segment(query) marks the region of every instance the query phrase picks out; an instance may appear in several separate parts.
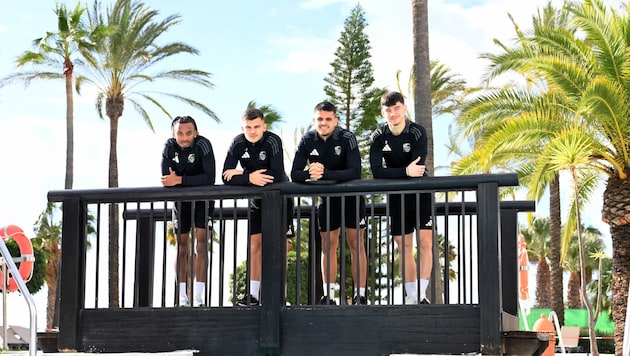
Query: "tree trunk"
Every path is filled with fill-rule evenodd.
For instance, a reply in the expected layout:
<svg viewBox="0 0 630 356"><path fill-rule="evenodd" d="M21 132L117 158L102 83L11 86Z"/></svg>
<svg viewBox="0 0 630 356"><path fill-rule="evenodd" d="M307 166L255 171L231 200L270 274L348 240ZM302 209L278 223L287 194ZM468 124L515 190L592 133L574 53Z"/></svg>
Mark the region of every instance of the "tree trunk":
<svg viewBox="0 0 630 356"><path fill-rule="evenodd" d="M628 294L628 286L630 275L630 192L627 179L621 180L617 175L609 177L606 189L604 193L602 217L604 222L610 224L610 232L612 240L612 249L613 253L612 266L612 285L613 297L611 302L612 316L615 326L614 339L615 337L615 356L622 356L623 340L625 324L626 306Z"/></svg>
<svg viewBox="0 0 630 356"><path fill-rule="evenodd" d="M57 302L58 276L59 276L60 250L56 245L52 244L48 247L49 254L45 272L45 279L48 289L47 298L46 321L46 328L51 329L55 327L55 317Z"/></svg>
<svg viewBox="0 0 630 356"><path fill-rule="evenodd" d="M433 136L432 125L431 82L429 46L428 17L428 4L427 0L412 0L413 45L414 58L413 71L414 95L414 110L415 122L423 126L426 130L428 142L427 156L425 160L425 165L430 175L434 175ZM435 291L435 303L443 303L443 282L441 278L439 259L433 258L431 286ZM438 256L437 237L433 236L433 256Z"/></svg>
<svg viewBox="0 0 630 356"><path fill-rule="evenodd" d="M65 89L66 93L66 161L65 184L65 189L72 189L73 185L73 154L74 138L73 131L74 133L73 124L73 64L68 58L64 62Z"/></svg>
<svg viewBox="0 0 630 356"><path fill-rule="evenodd" d="M577 309L582 308L582 304L580 292L581 287L580 282L581 277L579 272L570 272L567 289L567 308Z"/></svg>
<svg viewBox="0 0 630 356"><path fill-rule="evenodd" d="M119 209L117 204L111 204L109 211L110 217L109 232L109 303L110 307L116 308L120 306L119 297ZM118 187L117 145L117 135L119 119L122 115L124 107L124 98L121 96L114 98L108 98L106 101L106 111L110 121L110 143L109 166L109 187L112 188Z"/></svg>
<svg viewBox="0 0 630 356"><path fill-rule="evenodd" d="M546 257L541 257L538 262L537 270L536 275L536 308L549 308L551 304L551 294L550 273L550 269Z"/></svg>
<svg viewBox="0 0 630 356"><path fill-rule="evenodd" d="M560 183L557 175L551 182L549 186L550 194L550 217L549 221L550 237L550 260L551 282L551 309L556 313L560 325L564 325L564 312L563 289L563 269L560 261L561 257L561 218L560 195Z"/></svg>
<svg viewBox="0 0 630 356"><path fill-rule="evenodd" d="M414 91L414 108L415 122L421 125L426 129L428 142L428 150L425 164L430 174L434 173L433 137L432 124L431 80L429 48L428 19L428 5L427 0L412 0L413 32L413 49L414 53L413 76L415 90Z"/></svg>

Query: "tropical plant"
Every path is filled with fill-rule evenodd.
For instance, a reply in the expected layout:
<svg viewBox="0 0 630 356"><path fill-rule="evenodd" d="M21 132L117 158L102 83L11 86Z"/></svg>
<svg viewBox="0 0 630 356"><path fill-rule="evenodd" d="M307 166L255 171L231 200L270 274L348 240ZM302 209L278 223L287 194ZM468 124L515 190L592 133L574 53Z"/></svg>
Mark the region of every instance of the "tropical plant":
<svg viewBox="0 0 630 356"><path fill-rule="evenodd" d="M525 81L526 87L513 82L499 88L487 89L465 104L458 119L461 137L469 140L473 151L454 165L453 174L459 174L502 172L517 172L522 186L528 187L528 198L540 200L547 187L549 191L549 206L551 298L551 307L557 314L560 323L564 323L563 274L561 263L561 244L560 182L557 173L553 171L544 171L537 166L539 155L552 137L563 129L565 119L573 114L565 108L564 97L547 85L546 79L537 72L526 69L527 61L521 58L540 51L539 46L528 37L512 19L517 38L517 45L512 49L496 40L502 51L499 55L485 53L481 56L491 61L490 69L486 75L486 84L501 74L510 73L520 74ZM565 11L557 11L550 4L533 18L533 34L544 31L548 28L567 28L568 16Z"/></svg>
<svg viewBox="0 0 630 356"><path fill-rule="evenodd" d="M247 104L247 109L256 108L262 111L264 115L265 119L264 120L267 126L267 129L271 131L273 130L275 124L283 122L282 116L272 105L268 104L262 105L258 105L253 99Z"/></svg>
<svg viewBox="0 0 630 356"><path fill-rule="evenodd" d="M578 236L574 235L569 245L564 261L565 270L570 273L567 286L567 308L581 308L585 307L582 301L581 294L581 282L582 280L580 258L580 247L578 243ZM586 273L584 280L587 288L591 284L593 272L598 271L601 258L589 258L603 251L605 246L603 241L601 232L593 226L582 227L583 243L582 247L586 256L584 269Z"/></svg>
<svg viewBox="0 0 630 356"><path fill-rule="evenodd" d="M45 251L39 246L33 244L33 255L34 261L32 274L30 280L26 281L26 286L30 294L34 294L41 290L45 282L46 266ZM12 238L5 239L6 247L12 257L19 257L21 256L19 244ZM21 262L16 262L16 267L19 269Z"/></svg>
<svg viewBox="0 0 630 356"><path fill-rule="evenodd" d="M630 268L630 218L629 211L630 192L627 188L630 165L630 146L627 139L630 135L630 109L626 103L630 98L630 73L627 69L630 62L627 49L630 43L626 34L630 28L630 19L627 13L615 11L598 0L586 0L580 3L566 5L570 17L570 26L564 27L542 26L526 40L532 44L510 54L510 67L545 79L545 87L556 93L561 100L556 101L566 114L561 116L563 125L550 136L553 140L545 146L546 154L542 155L547 161L540 161L535 180L541 182L543 168L556 173L561 167L569 172L574 189L571 215L578 218L581 197L575 195L575 189L590 179L582 173L595 170L607 179L603 202L603 220L609 223L613 246L613 319L615 323L615 341L617 353L621 354ZM574 230L580 227L579 220L575 224L566 222L564 236L571 236Z"/></svg>
<svg viewBox="0 0 630 356"><path fill-rule="evenodd" d="M15 73L0 79L0 87L12 82L21 81L28 85L34 80L65 80L66 116L66 150L65 189L72 189L73 183L74 122L73 109L74 98L72 89L74 84L73 79L75 64L79 65L83 64L81 56L89 56L88 51L94 48L95 46L108 31L107 27L97 26L90 29L84 20L85 9L79 2L74 9L69 11L63 3L57 3L55 10L57 18L57 27L56 32L48 32L42 37L33 40L33 50L26 50L17 60L17 68L23 68L28 65L32 65L34 69L29 71Z"/></svg>
<svg viewBox="0 0 630 356"><path fill-rule="evenodd" d="M55 325L55 320L58 280L61 257L60 247L61 243L61 233L62 225L60 220L54 216L58 213L58 206L54 203L49 202L44 210L39 216L34 225L35 236L32 240L34 246L39 246L45 251L44 256L46 262L45 269L45 280L48 287L46 318L46 322L47 328L52 329Z"/></svg>
<svg viewBox="0 0 630 356"><path fill-rule="evenodd" d="M45 262L45 281L48 288L46 318L46 324L49 329L56 327L58 322L59 313L57 300L59 300L57 291L58 287L61 256L62 221L59 215L59 205L48 201L45 209L40 214L33 227L35 233L35 237L31 239L34 247L40 248L43 252L42 258ZM96 230L95 225L95 216L88 212L86 233L88 237L94 234ZM90 245L88 240L87 246L89 249Z"/></svg>
<svg viewBox="0 0 630 356"><path fill-rule="evenodd" d="M176 92L170 87L165 91L156 90L158 83L167 80L185 82L199 85L204 88L213 88L209 72L196 69L184 69L162 70L162 63L178 55L198 55L198 50L182 42L160 43L167 31L181 22L180 15L171 15L161 20L158 19L159 12L139 1L131 0L118 0L104 12L100 2L95 0L92 10L88 11L90 28L107 27L116 30L100 41L87 59L90 70L88 74L77 77L77 91L84 85L92 85L97 89L96 108L100 118L108 117L110 124L110 146L108 187L118 187L118 163L117 150L119 121L123 114L125 103L129 102L152 131L153 124L144 104L151 104L168 117L172 116L158 96L183 102L199 110L214 120L219 121L218 117L205 104ZM111 205L109 211L111 222L109 226L109 305L116 308L119 304L119 213L117 205Z"/></svg>
<svg viewBox="0 0 630 356"><path fill-rule="evenodd" d="M549 242L550 238L549 225L549 218L535 217L527 227L521 227L520 232L524 237L527 244L528 260L537 263L536 280L536 302L535 306L538 308L549 308L551 303L550 269L547 260L550 251Z"/></svg>

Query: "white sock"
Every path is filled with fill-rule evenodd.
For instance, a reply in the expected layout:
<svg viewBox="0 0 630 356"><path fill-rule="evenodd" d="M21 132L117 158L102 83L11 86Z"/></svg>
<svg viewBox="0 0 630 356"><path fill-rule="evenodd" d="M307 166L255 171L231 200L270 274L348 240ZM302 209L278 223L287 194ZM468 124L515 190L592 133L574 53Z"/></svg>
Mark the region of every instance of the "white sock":
<svg viewBox="0 0 630 356"><path fill-rule="evenodd" d="M331 285L328 283L323 283L323 294L324 296L328 296L328 295L329 287L331 292L333 294L334 294L334 290L333 290Z"/></svg>
<svg viewBox="0 0 630 356"><path fill-rule="evenodd" d="M197 296L202 297L205 293L205 282L201 282L197 281L195 283L195 289L194 293L195 299Z"/></svg>
<svg viewBox="0 0 630 356"><path fill-rule="evenodd" d="M417 279L416 281L410 282L406 282L405 285L405 291L407 295L412 297L417 300L417 285L418 287Z"/></svg>
<svg viewBox="0 0 630 356"><path fill-rule="evenodd" d="M252 280L250 282L250 291L251 295L258 299L260 287L260 281Z"/></svg>
<svg viewBox="0 0 630 356"><path fill-rule="evenodd" d="M184 282L180 282L179 285L179 291L180 299L185 298L187 298L187 292L186 283Z"/></svg>
<svg viewBox="0 0 630 356"><path fill-rule="evenodd" d="M421 298L426 298L426 291L428 287L429 283L429 280L425 279L420 279L420 292Z"/></svg>
<svg viewBox="0 0 630 356"><path fill-rule="evenodd" d="M361 287L360 289L359 287L359 295L361 296L365 296L366 287L365 289L365 287Z"/></svg>

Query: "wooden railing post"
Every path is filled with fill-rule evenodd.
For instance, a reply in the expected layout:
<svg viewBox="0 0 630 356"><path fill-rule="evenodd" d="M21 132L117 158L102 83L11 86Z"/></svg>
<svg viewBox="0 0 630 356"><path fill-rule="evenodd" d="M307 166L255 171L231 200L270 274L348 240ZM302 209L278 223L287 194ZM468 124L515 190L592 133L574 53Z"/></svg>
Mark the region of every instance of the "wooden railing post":
<svg viewBox="0 0 630 356"><path fill-rule="evenodd" d="M261 341L261 349L265 355L280 354L280 334L281 328L280 311L284 301L284 285L286 278L286 227L282 224L285 215L283 212L282 197L279 190L269 190L262 193L262 260L261 317L260 329Z"/></svg>
<svg viewBox="0 0 630 356"><path fill-rule="evenodd" d="M477 229L479 268L479 294L480 316L480 347L482 354L497 355L502 354L502 312L501 259L500 246L500 216L498 190L498 184L493 182L479 183L477 192L478 214Z"/></svg>
<svg viewBox="0 0 630 356"><path fill-rule="evenodd" d="M138 217L136 243L135 275L134 292L134 307L144 307L151 306L153 298L154 265L155 259L155 219L147 214Z"/></svg>
<svg viewBox="0 0 630 356"><path fill-rule="evenodd" d="M85 269L86 243L87 239L86 230L87 212L84 204L77 198L72 199L64 199L63 202L61 254L60 283L63 293L60 304L60 311L58 347L60 351L74 351L81 350L79 321L80 310L84 308L85 302Z"/></svg>

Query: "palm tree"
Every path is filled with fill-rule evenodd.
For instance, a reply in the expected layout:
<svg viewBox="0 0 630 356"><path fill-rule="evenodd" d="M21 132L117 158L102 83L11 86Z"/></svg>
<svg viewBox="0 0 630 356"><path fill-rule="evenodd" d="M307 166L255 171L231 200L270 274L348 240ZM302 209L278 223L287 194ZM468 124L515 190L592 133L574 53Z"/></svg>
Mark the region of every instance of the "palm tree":
<svg viewBox="0 0 630 356"><path fill-rule="evenodd" d="M42 37L33 40L33 49L26 51L17 58L17 68L23 68L28 65L33 66L32 70L12 74L0 79L0 87L16 81L21 81L28 85L35 80L65 80L66 114L66 163L64 189L73 189L74 123L73 109L74 105L73 89L75 64L80 67L83 63L81 56L89 56L88 51L94 48L103 36L107 34L108 29L100 26L90 29L84 20L85 8L78 3L74 9L69 11L63 3L57 3L55 10L58 26L55 32L48 32ZM58 280L58 263L60 255L58 244L52 243L44 243L45 253L52 262L46 265L46 282L48 286L47 327L52 328L55 321L57 280ZM41 226L46 235L56 239L54 230L56 226L48 226L46 220L40 220L55 209L49 204L38 220L37 224L45 224Z"/></svg>
<svg viewBox="0 0 630 356"><path fill-rule="evenodd" d="M630 145L627 140L630 135L630 109L627 104L630 99L630 53L626 50L630 45L630 40L626 35L630 30L630 17L627 12L618 12L606 6L599 0L586 0L578 4L570 4L571 22L579 32L558 28L546 28L531 37L541 51L522 53L520 58L529 70L544 76L549 86L557 89L580 122L572 127L576 132L567 132L566 140L573 139L573 143L566 141L566 146L581 144L590 151L587 157L581 157L583 166L596 170L607 179L603 202L602 219L609 224L613 250L613 297L612 312L615 325L615 349L617 355L621 355L630 269L630 213L630 191L628 187L628 174L630 170Z"/></svg>
<svg viewBox="0 0 630 356"><path fill-rule="evenodd" d="M574 236L568 248L566 256L564 260L567 271L570 273L567 288L567 308L583 308L584 305L581 299L581 279L580 250L577 236ZM591 256L600 252L604 249L604 244L601 238L601 232L595 227L590 226L588 227L582 227L582 231L584 243L583 248L586 255ZM584 261L585 263L584 269L586 273L585 280L587 287L591 283L593 271L598 271L599 259L589 258Z"/></svg>
<svg viewBox="0 0 630 356"><path fill-rule="evenodd" d="M116 31L106 37L91 54L88 63L91 70L89 74L77 78L77 90L85 83L97 88L96 108L100 117L108 116L110 123L109 187L118 187L118 175L117 142L119 121L123 114L125 102L130 103L152 131L153 124L143 104L151 103L169 118L173 117L158 99L157 94L185 103L201 111L216 121L220 121L215 113L202 103L174 92L154 91L157 83L164 80L182 81L199 85L205 88L213 88L209 72L195 69L178 69L162 71L153 70L165 60L181 54L199 54L196 49L182 42L172 42L161 45L160 40L169 29L180 23L180 15L171 15L162 20L157 19L159 12L138 1L128 0L117 0L104 14L100 2L96 0L92 9L88 13L91 27L112 27ZM119 306L118 265L118 232L119 220L118 207L113 204L110 208L109 243L109 270L110 306Z"/></svg>
<svg viewBox="0 0 630 356"><path fill-rule="evenodd" d="M550 268L547 259L550 251L549 242L549 237L550 233L549 228L549 219L537 217L533 219L529 225L520 229L521 234L524 236L527 244L528 256L529 261L537 261L536 284L536 308L549 308L551 304L551 295Z"/></svg>
<svg viewBox="0 0 630 356"><path fill-rule="evenodd" d="M273 124L283 122L282 116L273 106L268 104L259 106L253 99L247 105L247 109L256 108L262 111L265 117L265 122L269 131L273 130Z"/></svg>
<svg viewBox="0 0 630 356"><path fill-rule="evenodd" d="M491 90L467 104L458 120L465 137L472 138L471 146L481 145L505 125L516 118L525 118L518 126L511 126L518 136L520 127L528 131L531 135L528 140L530 147L510 147L510 151L497 156L494 151L493 144L501 144L501 134L484 150L477 150L457 164L454 171L460 173L480 171L488 173L494 167L500 171L518 171L523 187L533 180L531 174L536 170L535 157L529 152L539 152L546 146L543 137L549 137L549 132L556 132L562 128L564 115L571 115L562 112L562 98L549 87L540 73L528 71L524 68L527 64L526 55L540 51L536 44L523 32L511 17L519 44L514 48L510 48L497 41L503 52L499 55L483 54L482 57L491 60L490 69L486 75L486 83L503 73L514 72L521 74L527 84L527 90L521 90L513 83L501 88ZM563 271L561 263L561 249L562 243L560 197L560 184L558 176L551 172L542 172L537 187L532 187L529 192L530 199L540 199L548 186L549 192L550 253L551 285L551 307L557 314L560 323L564 323L563 283ZM533 18L533 34L539 33L547 28L568 28L568 16L566 11L558 11L549 4ZM544 117L557 118L553 126L541 127L538 123ZM519 141L508 141L513 144Z"/></svg>
<svg viewBox="0 0 630 356"><path fill-rule="evenodd" d="M59 213L59 206L54 203L48 202L46 207L38 217L37 221L34 224L34 229L35 236L32 240L34 245L42 249L45 260L45 281L48 287L46 321L46 327L50 329L55 327L58 310L57 302L58 298L57 292L58 284L58 278L61 260L61 252L62 224ZM87 235L90 236L95 233L95 216L88 212L87 221ZM88 241L88 247L90 246Z"/></svg>
<svg viewBox="0 0 630 356"><path fill-rule="evenodd" d="M47 32L43 37L33 40L34 49L25 51L17 60L17 67L22 68L27 65L32 65L35 69L29 71L15 73L0 79L0 87L15 81L22 81L27 85L34 80L65 80L66 114L66 164L65 189L71 189L73 185L73 149L74 145L73 102L73 77L75 64L82 64L80 55L89 55L87 51L94 48L95 44L107 33L107 29L100 26L90 29L82 18L86 9L78 3L72 12L68 10L64 4L58 2L55 9L58 27L56 32Z"/></svg>
<svg viewBox="0 0 630 356"><path fill-rule="evenodd" d="M534 45L512 56L513 63L525 72L543 77L548 88L557 92L562 99L568 121L564 130L556 131L554 144L547 146L548 154L545 158L555 160L560 152L564 155L564 169L568 169L575 184L584 178L577 169L594 169L608 179L604 195L602 219L609 223L613 246L613 299L612 312L615 325L615 350L621 355L630 268L630 240L626 238L630 233L630 216L628 216L630 192L627 188L630 165L630 147L627 140L630 135L630 111L627 105L630 97L628 64L630 60L627 49L630 44L626 34L630 28L630 20L627 13L618 13L596 0L587 0L581 3L568 6L571 16L571 24L575 30L563 28L543 27L528 39ZM557 159L550 170L558 171L562 164ZM581 225L576 220L577 224L565 224L577 228Z"/></svg>
<svg viewBox="0 0 630 356"><path fill-rule="evenodd" d="M46 325L48 329L52 329L54 325L55 313L55 308L57 296L57 283L60 265L61 256L60 252L61 230L62 226L61 222L55 224L55 214L58 208L56 204L49 202L46 208L39 216L34 226L35 237L33 242L42 248L47 262L45 269L45 279L48 289L46 319Z"/></svg>

